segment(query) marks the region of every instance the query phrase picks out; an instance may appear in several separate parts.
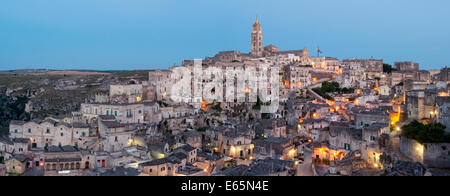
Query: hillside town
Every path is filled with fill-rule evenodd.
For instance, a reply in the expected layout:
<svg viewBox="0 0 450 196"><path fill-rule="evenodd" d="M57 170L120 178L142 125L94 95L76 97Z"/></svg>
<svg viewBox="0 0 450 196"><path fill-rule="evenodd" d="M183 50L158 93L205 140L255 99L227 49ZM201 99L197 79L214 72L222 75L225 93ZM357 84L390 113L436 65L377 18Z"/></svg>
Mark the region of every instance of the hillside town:
<svg viewBox="0 0 450 196"><path fill-rule="evenodd" d="M252 27L251 40L251 52L221 51L214 56L201 59L183 60L180 65L175 65L166 70L152 70L147 73L148 77L129 77L125 80L92 80L104 89L93 96L76 104L60 100L58 105L65 108L67 114L53 114L45 116L32 116L26 120L9 119L8 134L0 137L0 176L433 176L450 175L450 69L446 67L438 71L421 70L419 63L402 60L391 65L387 64L381 59L341 59L323 56L319 48L311 52L306 48L281 52L275 44L263 45L262 25L257 18ZM211 101L202 97L193 97L197 101L186 102L173 100L176 84L181 80L173 75L178 68L190 70L194 76L197 65L204 71L215 67L225 73L229 70L262 70L261 65L267 65L273 70L278 70L276 85L269 84L266 90L277 96L279 104L273 113L265 113L261 108L271 104L252 87L250 79L244 79L242 83L231 81L239 88L233 94L244 93L243 102L236 100ZM54 88L69 91L79 88L77 82L62 79ZM212 93L228 94L230 88L213 88L207 90ZM46 109L46 105L34 106L27 104L25 111ZM196 87L194 77L187 82L192 92ZM214 81L218 78L204 77L203 83ZM35 89L32 94L43 93L45 89Z"/></svg>

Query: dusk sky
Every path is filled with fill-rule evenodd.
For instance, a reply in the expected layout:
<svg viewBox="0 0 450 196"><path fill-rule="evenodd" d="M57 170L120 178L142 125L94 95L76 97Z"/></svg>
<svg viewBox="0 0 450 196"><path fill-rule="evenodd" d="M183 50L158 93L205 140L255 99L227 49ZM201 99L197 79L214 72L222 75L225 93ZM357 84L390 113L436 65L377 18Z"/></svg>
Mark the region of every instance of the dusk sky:
<svg viewBox="0 0 450 196"><path fill-rule="evenodd" d="M450 1L446 0L274 0L75 0L2 0L0 4L0 70L39 68L54 69L87 69L104 70L149 69L167 68L174 64L179 65L183 59L203 58L227 50L250 51L251 26L258 15L262 24L264 45L273 44L284 50L308 48L311 55L316 55L315 51L318 45L325 56L336 57L342 60L349 57L364 58L382 58L387 63L410 60L420 63L421 69L437 69L450 63Z"/></svg>

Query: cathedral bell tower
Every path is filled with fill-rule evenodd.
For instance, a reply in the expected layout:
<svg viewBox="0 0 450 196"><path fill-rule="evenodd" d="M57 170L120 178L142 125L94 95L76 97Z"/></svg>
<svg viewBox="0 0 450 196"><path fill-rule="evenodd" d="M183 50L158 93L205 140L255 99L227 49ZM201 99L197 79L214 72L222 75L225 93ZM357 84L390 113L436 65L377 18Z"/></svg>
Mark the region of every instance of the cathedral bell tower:
<svg viewBox="0 0 450 196"><path fill-rule="evenodd" d="M252 38L251 45L252 45L251 49L252 48L251 54L258 57L262 57L263 56L262 45L262 36L261 25L259 22L258 17L253 25Z"/></svg>

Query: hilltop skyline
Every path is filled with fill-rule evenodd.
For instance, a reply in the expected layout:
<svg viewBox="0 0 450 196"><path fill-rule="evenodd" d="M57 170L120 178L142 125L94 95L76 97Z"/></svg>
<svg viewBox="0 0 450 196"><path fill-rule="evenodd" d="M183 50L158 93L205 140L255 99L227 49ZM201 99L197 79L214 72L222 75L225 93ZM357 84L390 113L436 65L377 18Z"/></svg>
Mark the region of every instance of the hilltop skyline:
<svg viewBox="0 0 450 196"><path fill-rule="evenodd" d="M264 36L263 46L273 44L284 50L308 48L313 56L317 47L324 51L322 55L342 59L354 57L359 58L382 58L387 63L391 64L396 61L412 61L420 63L421 69L435 70L448 65L450 48L450 27L443 25L450 16L445 9L450 3L446 1L435 0L433 3L417 1L391 1L362 2L351 0L337 2L324 0L311 2L286 0L281 2L257 1L214 1L178 2L174 1L152 2L139 0L131 2L117 1L84 1L56 2L46 0L38 2L29 1L27 8L16 2L6 2L0 9L0 25L4 30L0 32L0 70L29 69L57 69L98 70L165 69L175 64L180 64L183 59L192 59L213 56L220 51L236 50L247 53L251 51L250 44L251 26L256 18L260 19Z"/></svg>

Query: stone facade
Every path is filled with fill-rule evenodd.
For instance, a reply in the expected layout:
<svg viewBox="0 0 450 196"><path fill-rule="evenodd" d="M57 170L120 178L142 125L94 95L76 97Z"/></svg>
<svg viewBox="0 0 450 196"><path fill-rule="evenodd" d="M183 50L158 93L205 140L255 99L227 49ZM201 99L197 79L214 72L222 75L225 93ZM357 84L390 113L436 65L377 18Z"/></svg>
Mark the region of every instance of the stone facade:
<svg viewBox="0 0 450 196"><path fill-rule="evenodd" d="M251 37L252 37L251 47L252 49L251 54L258 57L262 57L263 55L263 49L262 51L263 45L262 34L261 25L258 20L257 18L255 22L253 25L253 29Z"/></svg>
<svg viewBox="0 0 450 196"><path fill-rule="evenodd" d="M80 145L83 138L89 137L89 126L84 124L77 123L69 124L65 123L61 123L50 120L44 121L34 121L26 122L12 121L10 125L10 138L25 138L29 140L29 146L33 149L37 148L42 149L47 146L54 145L60 145L62 146L69 145L73 146Z"/></svg>
<svg viewBox="0 0 450 196"><path fill-rule="evenodd" d="M450 97L437 97L436 100L436 109L437 121L446 126L446 129L445 129L447 133L450 133Z"/></svg>
<svg viewBox="0 0 450 196"><path fill-rule="evenodd" d="M444 169L450 168L450 143L427 143L421 144L415 140L404 138L406 137L401 137L400 148L401 153L415 161L419 162L423 164L427 167L440 168L446 168Z"/></svg>
<svg viewBox="0 0 450 196"><path fill-rule="evenodd" d="M112 104L90 103L83 103L80 110L82 114L85 123L93 123L97 120L99 115L114 115L119 122L124 123L143 123L145 114L144 113L145 109L143 103L124 104Z"/></svg>
<svg viewBox="0 0 450 196"><path fill-rule="evenodd" d="M394 65L395 69L399 70L400 71L418 71L419 69L419 65L418 63L410 62L395 62Z"/></svg>

